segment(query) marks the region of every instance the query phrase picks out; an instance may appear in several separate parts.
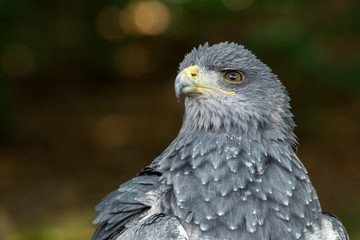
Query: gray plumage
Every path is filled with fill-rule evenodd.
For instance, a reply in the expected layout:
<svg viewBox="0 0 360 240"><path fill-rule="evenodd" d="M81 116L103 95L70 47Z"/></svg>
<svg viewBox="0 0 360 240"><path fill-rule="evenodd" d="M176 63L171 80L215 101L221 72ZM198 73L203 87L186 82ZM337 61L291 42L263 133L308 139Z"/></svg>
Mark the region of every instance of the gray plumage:
<svg viewBox="0 0 360 240"><path fill-rule="evenodd" d="M96 208L100 212L93 223L101 223L94 235L92 240L119 239L254 239L258 240L269 239L326 239L343 240L348 239L347 233L340 221L332 215L322 213L316 192L310 181L305 168L295 154L296 138L293 132L294 124L290 110L289 99L285 88L271 70L241 45L226 42L210 46L206 44L190 51L180 65L179 74L175 83L176 95L185 94L185 110L182 128L177 136L167 149L136 177L121 185L119 189L108 195ZM231 70L241 72L245 78L238 83L225 82L223 73Z"/></svg>

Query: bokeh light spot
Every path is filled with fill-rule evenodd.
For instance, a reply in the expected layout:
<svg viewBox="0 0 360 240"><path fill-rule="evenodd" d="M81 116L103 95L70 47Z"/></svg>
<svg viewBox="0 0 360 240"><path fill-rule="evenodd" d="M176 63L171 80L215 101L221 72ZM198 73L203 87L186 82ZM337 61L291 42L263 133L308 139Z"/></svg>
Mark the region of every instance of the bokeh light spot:
<svg viewBox="0 0 360 240"><path fill-rule="evenodd" d="M136 26L139 30L142 33L150 35L157 35L165 31L169 23L170 17L168 10L165 5L160 2L154 1L150 1L148 2L140 2L135 9L134 16L134 21Z"/></svg>
<svg viewBox="0 0 360 240"><path fill-rule="evenodd" d="M223 4L228 8L235 11L241 11L246 9L251 6L251 5L253 2L253 0L222 0Z"/></svg>
<svg viewBox="0 0 360 240"><path fill-rule="evenodd" d="M142 35L158 35L164 32L167 28L170 22L170 13L167 7L163 3L156 1L141 1L139 2L132 2L128 4L124 10L120 12L119 19L120 25L124 32L133 35L141 34Z"/></svg>
<svg viewBox="0 0 360 240"><path fill-rule="evenodd" d="M127 118L119 114L109 114L111 115L106 115L100 118L97 122L95 126L95 139L98 144L103 147L113 148L114 147L118 147L124 144L128 138L129 132L130 123Z"/></svg>
<svg viewBox="0 0 360 240"><path fill-rule="evenodd" d="M5 73L11 77L20 77L24 76L33 70L35 62L33 53L30 48L22 44L11 44L6 47L3 53L1 63L2 69Z"/></svg>
<svg viewBox="0 0 360 240"><path fill-rule="evenodd" d="M123 36L124 35L120 28L118 24L118 19L117 19L120 12L120 8L106 8L102 10L101 10L99 14L97 15L96 20L96 29L98 34L104 39L112 42L120 40Z"/></svg>
<svg viewBox="0 0 360 240"><path fill-rule="evenodd" d="M128 6L127 8L120 11L119 16L119 22L120 26L124 32L130 35L137 35L139 34L135 26L134 27L134 22L132 16L132 8Z"/></svg>
<svg viewBox="0 0 360 240"><path fill-rule="evenodd" d="M114 59L114 63L115 67L121 75L130 78L134 78L139 77L151 71L154 67L154 61L152 61L151 54L146 48L141 45L128 45L119 49L115 52Z"/></svg>

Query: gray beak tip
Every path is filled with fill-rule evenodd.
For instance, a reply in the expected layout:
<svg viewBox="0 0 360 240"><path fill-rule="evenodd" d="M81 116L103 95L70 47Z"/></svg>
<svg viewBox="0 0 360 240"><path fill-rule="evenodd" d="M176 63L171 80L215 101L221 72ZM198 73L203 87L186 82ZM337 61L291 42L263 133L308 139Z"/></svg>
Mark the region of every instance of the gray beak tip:
<svg viewBox="0 0 360 240"><path fill-rule="evenodd" d="M181 86L182 84L180 82L180 78L181 77L177 76L174 84L175 92L176 97L178 102L180 102L181 90Z"/></svg>

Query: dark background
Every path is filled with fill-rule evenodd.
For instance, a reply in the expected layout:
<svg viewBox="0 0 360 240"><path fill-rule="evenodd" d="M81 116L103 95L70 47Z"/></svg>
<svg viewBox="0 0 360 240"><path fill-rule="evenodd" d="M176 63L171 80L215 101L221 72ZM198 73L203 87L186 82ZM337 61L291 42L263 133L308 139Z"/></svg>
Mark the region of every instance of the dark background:
<svg viewBox="0 0 360 240"><path fill-rule="evenodd" d="M343 221L353 239L360 239L360 147L360 110L360 22L359 18L360 2L355 0L276 1L254 0L212 0L123 1L65 0L60 1L0 0L0 238L5 240L52 239L90 239L95 227L90 223L96 214L93 208L107 193L117 188L120 183L131 177L160 154L176 135L181 125L182 105L176 102L173 85L179 63L185 54L194 47L207 41L211 44L227 40L243 44L271 67L288 88L297 126L295 130L300 142L298 154L308 170L313 183L317 190L324 210L335 212Z"/></svg>

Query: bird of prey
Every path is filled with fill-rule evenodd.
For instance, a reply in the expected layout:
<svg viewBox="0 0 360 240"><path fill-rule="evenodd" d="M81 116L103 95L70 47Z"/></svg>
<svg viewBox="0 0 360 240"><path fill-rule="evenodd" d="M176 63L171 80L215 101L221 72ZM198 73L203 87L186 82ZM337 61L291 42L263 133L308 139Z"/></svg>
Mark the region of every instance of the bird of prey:
<svg viewBox="0 0 360 240"><path fill-rule="evenodd" d="M269 67L263 63L241 45L225 42L210 46L206 43L188 53L180 64L179 71L175 81L175 93L178 99L183 95L185 107L183 123L178 135L164 152L134 178L120 185L119 189L106 196L95 208L100 212L93 223L100 223L93 236L92 240L166 240L250 240L280 240L294 239L317 240L341 240L350 239L340 220L331 214L322 212L316 191L310 181L305 168L296 155L296 138L293 131L294 123L290 110L289 99L286 89Z"/></svg>

